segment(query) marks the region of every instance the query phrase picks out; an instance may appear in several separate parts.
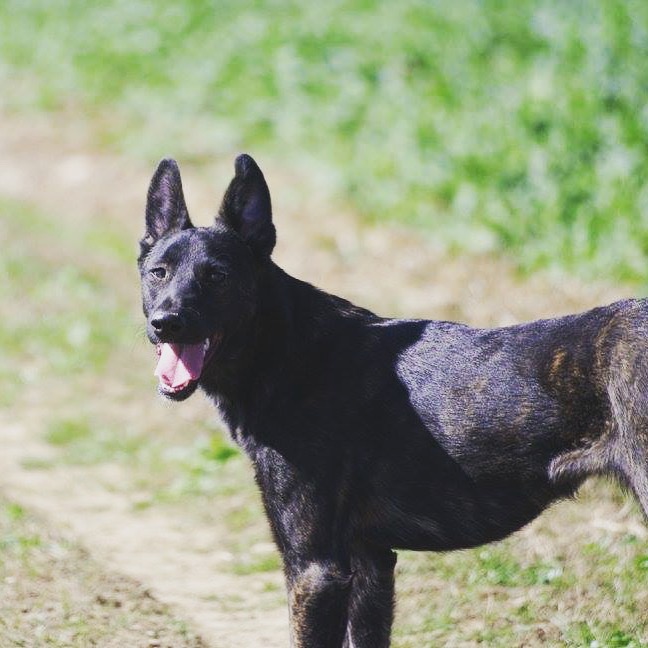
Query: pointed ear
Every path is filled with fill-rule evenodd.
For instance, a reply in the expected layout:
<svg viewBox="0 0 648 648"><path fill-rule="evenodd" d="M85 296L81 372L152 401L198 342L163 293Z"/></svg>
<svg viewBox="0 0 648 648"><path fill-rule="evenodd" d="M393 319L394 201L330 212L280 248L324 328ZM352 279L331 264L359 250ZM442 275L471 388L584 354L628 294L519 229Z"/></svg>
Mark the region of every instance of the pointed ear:
<svg viewBox="0 0 648 648"><path fill-rule="evenodd" d="M271 201L268 187L261 171L254 160L249 155L243 154L235 159L235 174L224 196L219 212L219 217L237 232L258 257L269 257L276 243L276 232L272 219Z"/></svg>
<svg viewBox="0 0 648 648"><path fill-rule="evenodd" d="M183 194L180 173L177 163L171 159L164 159L159 164L153 176L148 190L145 217L146 233L140 244L143 252L146 247L150 247L159 239L168 234L193 227L189 217Z"/></svg>

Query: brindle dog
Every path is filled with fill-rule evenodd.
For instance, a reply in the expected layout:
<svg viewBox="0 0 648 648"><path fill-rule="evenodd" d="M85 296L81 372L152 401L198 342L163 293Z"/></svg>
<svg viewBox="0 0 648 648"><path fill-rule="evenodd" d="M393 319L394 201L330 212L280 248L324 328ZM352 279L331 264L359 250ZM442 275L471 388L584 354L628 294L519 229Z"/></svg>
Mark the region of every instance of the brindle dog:
<svg viewBox="0 0 648 648"><path fill-rule="evenodd" d="M590 474L612 475L632 490L648 514L648 302L624 301L576 315L502 328L479 329L452 322L386 319L287 275L270 259L276 238L269 191L260 169L247 154L236 159L235 173L212 227L193 227L186 209L178 167L173 160L162 160L147 192L146 225L139 261L148 337L157 346L160 393L173 400L184 400L199 387L216 403L233 437L251 459L274 538L282 556L289 596L292 643L298 647L388 647L393 614L395 549L443 551L475 546L502 538L530 522L555 500L570 496Z"/></svg>

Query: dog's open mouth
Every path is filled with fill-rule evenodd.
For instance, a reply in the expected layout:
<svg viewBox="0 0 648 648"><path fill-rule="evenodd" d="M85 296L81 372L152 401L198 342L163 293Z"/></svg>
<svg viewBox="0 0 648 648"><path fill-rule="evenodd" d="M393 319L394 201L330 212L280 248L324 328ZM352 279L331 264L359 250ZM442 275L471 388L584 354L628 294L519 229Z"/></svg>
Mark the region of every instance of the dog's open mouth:
<svg viewBox="0 0 648 648"><path fill-rule="evenodd" d="M220 340L219 334L196 344L164 343L157 344L156 349L159 359L154 375L159 378L159 389L162 395L179 400L190 395L194 391L206 365L211 360Z"/></svg>

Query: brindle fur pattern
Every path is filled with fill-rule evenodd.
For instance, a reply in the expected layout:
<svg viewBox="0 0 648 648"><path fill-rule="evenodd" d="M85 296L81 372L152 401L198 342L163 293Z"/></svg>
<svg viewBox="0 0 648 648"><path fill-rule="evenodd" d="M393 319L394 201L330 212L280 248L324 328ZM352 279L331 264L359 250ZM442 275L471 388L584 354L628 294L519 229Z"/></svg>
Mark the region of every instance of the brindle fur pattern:
<svg viewBox="0 0 648 648"><path fill-rule="evenodd" d="M444 321L385 319L285 274L270 258L275 239L268 188L261 172L250 156L238 157L234 177L212 228L194 228L189 219L176 163L162 160L150 185L140 259L144 308L151 342L196 342L217 333L222 337L215 356L204 369L198 385L216 403L234 438L251 459L274 538L283 558L289 597L292 644L304 648L381 648L389 645L394 593L395 549L443 551L475 546L505 537L528 523L554 501L571 495L590 474L614 475L633 492L648 513L648 302L641 300L624 301L576 315L496 329L481 329ZM182 323L171 331L153 329L151 319L171 314ZM163 280L150 271L160 266L167 272ZM178 396L186 399L193 387Z"/></svg>

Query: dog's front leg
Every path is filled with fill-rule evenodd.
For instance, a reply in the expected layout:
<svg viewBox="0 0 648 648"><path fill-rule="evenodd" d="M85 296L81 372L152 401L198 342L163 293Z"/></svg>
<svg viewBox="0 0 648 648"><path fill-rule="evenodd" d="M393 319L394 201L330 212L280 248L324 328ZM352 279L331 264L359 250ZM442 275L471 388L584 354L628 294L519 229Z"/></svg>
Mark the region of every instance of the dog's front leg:
<svg viewBox="0 0 648 648"><path fill-rule="evenodd" d="M342 648L347 625L349 596L351 585L351 574L339 561L329 560L308 560L298 566L287 566L290 619L291 623L291 645L295 648Z"/></svg>
<svg viewBox="0 0 648 648"><path fill-rule="evenodd" d="M371 548L355 552L352 558L353 579L349 604L349 616L344 648L389 648L391 629L393 619L394 597L394 570L396 563L396 555L392 550Z"/></svg>

